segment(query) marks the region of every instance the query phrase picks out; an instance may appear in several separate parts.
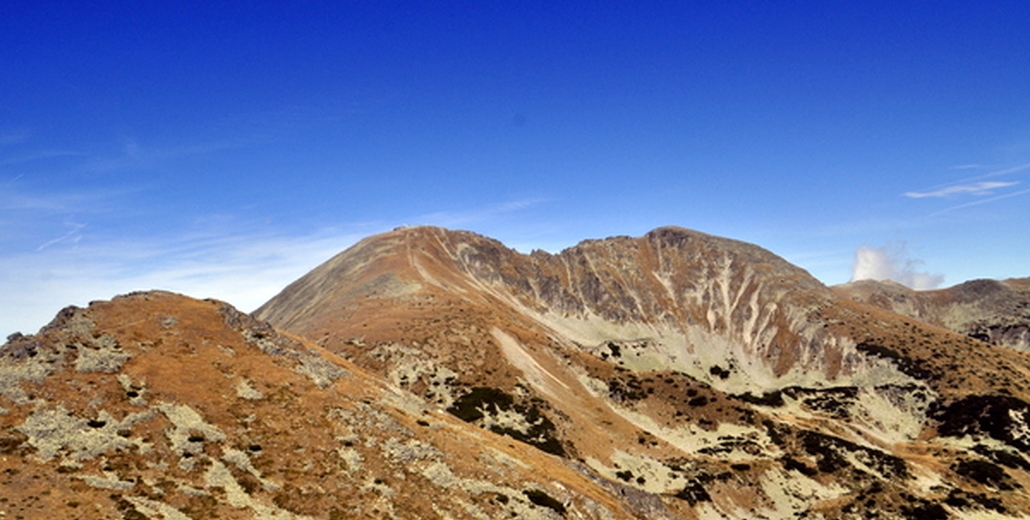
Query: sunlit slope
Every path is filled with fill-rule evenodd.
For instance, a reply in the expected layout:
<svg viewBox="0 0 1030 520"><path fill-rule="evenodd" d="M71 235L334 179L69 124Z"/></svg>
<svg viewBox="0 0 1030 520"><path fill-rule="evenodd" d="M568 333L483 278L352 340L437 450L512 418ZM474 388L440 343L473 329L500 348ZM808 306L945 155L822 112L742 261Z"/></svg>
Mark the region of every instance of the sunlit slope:
<svg viewBox="0 0 1030 520"><path fill-rule="evenodd" d="M612 486L602 486L555 457L469 425L311 343L283 334L219 301L200 301L168 293L151 291L91 304L87 309L68 308L36 335L12 338L0 351L0 516L6 518L156 519L261 518L637 518L648 515Z"/></svg>

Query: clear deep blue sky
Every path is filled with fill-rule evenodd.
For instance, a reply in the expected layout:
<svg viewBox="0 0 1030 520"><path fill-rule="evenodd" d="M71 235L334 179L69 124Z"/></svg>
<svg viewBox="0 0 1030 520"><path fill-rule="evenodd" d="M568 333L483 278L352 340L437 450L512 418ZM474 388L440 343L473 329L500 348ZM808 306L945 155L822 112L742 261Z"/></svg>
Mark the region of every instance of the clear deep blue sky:
<svg viewBox="0 0 1030 520"><path fill-rule="evenodd" d="M289 282L363 236L404 224L432 224L481 232L526 252L534 248L557 251L586 238L639 234L669 223L760 244L834 285L851 279L857 251L866 272L949 285L973 278L1030 277L1030 2L570 2L239 2L34 3L11 0L0 5L0 333L33 332L63 307L134 290L160 288L228 301L249 312Z"/></svg>

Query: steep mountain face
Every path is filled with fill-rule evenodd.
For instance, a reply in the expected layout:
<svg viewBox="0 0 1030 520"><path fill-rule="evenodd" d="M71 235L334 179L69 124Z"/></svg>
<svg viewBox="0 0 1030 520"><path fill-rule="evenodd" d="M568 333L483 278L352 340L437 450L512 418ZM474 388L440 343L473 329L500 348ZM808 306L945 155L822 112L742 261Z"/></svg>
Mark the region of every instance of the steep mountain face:
<svg viewBox="0 0 1030 520"><path fill-rule="evenodd" d="M620 485L650 499L651 518L861 518L957 518L1030 514L1026 485L1030 484L1028 357L838 295L798 268L756 246L677 228L660 228L640 238L621 237L588 241L557 254L519 253L483 236L434 228L410 228L366 239L304 276L255 312L256 317L310 340L462 420L538 448L606 485Z"/></svg>
<svg viewBox="0 0 1030 520"><path fill-rule="evenodd" d="M275 331L272 327L217 301L200 301L168 293L140 293L62 311L52 323L33 336L13 335L0 352L0 518L163 519L252 518L271 519L314 518L636 518L650 516L652 498L633 489L600 480L577 465L469 425L309 342Z"/></svg>
<svg viewBox="0 0 1030 520"><path fill-rule="evenodd" d="M602 349L607 342L638 343L636 353L621 361L630 368L654 365L687 372L697 378L747 390L789 386L806 378L835 379L863 371L851 345L838 344L838 337L824 332L818 310L834 299L831 292L802 270L755 246L674 228L659 229L640 239L625 237L585 242L556 256L540 252L523 256L490 239L469 233L417 227L375 237L334 258L289 287L254 314L279 326L315 338L358 324L379 331L385 328L379 302L386 300L385 313L437 312L427 301L441 300L507 316L514 310L520 318L586 349ZM708 360L736 365L729 378L713 376ZM377 324L371 328L365 317Z"/></svg>
<svg viewBox="0 0 1030 520"><path fill-rule="evenodd" d="M865 280L837 286L832 289L841 296L864 302L995 345L1026 351L1030 351L1030 278L999 280L974 280L945 289L929 291L916 291L892 282Z"/></svg>

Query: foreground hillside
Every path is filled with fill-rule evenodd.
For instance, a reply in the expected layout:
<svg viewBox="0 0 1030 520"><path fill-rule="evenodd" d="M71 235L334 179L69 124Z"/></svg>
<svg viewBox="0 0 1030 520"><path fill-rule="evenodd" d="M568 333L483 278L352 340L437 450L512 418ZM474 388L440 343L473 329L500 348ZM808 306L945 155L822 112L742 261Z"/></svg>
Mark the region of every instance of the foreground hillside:
<svg viewBox="0 0 1030 520"><path fill-rule="evenodd" d="M298 280L254 314L272 324L308 338L460 418L587 467L601 478L631 487L657 498L668 515L745 518L826 517L948 518L1030 514L1026 422L1029 366L1027 356L839 296L797 267L756 246L678 228L661 228L639 238L623 237L586 241L559 254L520 254L487 237L435 228L410 228L366 239Z"/></svg>
<svg viewBox="0 0 1030 520"><path fill-rule="evenodd" d="M280 333L225 304L152 291L95 303L86 309L68 308L35 336L12 338L0 351L0 518L160 519L255 518L627 518L648 515L616 487L587 479L571 464L469 425L373 377L321 348Z"/></svg>

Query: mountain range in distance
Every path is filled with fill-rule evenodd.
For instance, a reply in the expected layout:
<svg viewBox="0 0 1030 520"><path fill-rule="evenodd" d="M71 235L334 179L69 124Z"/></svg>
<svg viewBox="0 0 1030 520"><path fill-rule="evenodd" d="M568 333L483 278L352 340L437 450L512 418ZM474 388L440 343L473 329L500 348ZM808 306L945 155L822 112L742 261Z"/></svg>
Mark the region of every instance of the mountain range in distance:
<svg viewBox="0 0 1030 520"><path fill-rule="evenodd" d="M157 291L135 293L64 310L35 335L13 334L0 349L0 509L4 518L328 518L705 518L1023 518L1030 513L1030 279L978 280L941 290L916 292L890 282L862 281L828 288L802 269L757 246L675 227L659 228L643 236L584 241L559 253L521 253L471 232L417 226L366 238L296 281L249 316L222 302Z"/></svg>

